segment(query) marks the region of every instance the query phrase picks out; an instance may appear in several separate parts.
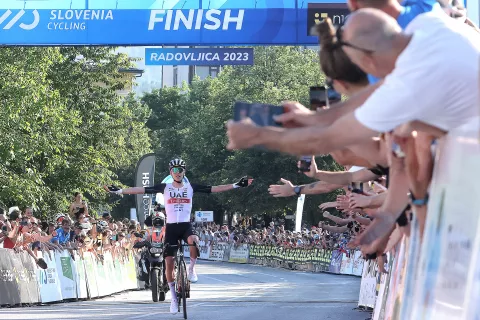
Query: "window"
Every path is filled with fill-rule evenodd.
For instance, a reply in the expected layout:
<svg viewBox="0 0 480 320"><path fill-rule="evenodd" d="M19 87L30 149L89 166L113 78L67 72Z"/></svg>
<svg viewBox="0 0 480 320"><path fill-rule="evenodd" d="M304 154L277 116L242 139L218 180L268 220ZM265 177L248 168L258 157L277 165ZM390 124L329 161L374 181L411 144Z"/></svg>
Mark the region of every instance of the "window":
<svg viewBox="0 0 480 320"><path fill-rule="evenodd" d="M218 66L213 66L209 67L209 73L210 77L214 78L218 76L218 74L220 71L220 67Z"/></svg>
<svg viewBox="0 0 480 320"><path fill-rule="evenodd" d="M176 87L178 86L178 67L179 66L175 65L173 67L173 86Z"/></svg>

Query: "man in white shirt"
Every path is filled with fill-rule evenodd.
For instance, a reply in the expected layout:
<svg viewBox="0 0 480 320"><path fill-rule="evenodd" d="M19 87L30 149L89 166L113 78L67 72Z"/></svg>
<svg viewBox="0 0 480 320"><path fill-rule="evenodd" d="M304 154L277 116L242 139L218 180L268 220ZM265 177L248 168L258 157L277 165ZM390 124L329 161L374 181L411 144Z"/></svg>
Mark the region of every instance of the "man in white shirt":
<svg viewBox="0 0 480 320"><path fill-rule="evenodd" d="M353 113L347 114L326 128L308 127L293 129L262 127L257 127L248 119L235 123L230 121L228 125L229 149L244 149L259 145L275 150L298 155L309 154L324 154L354 144L360 143L382 132L388 132L405 123L417 121L444 131L448 131L464 123L469 119L478 115L479 92L477 86L479 79L480 35L467 26L437 11L420 15L403 32L394 19L379 10L373 9L360 9L350 15L343 32L337 32L342 46L351 59L366 72L378 77L385 77L384 83Z"/></svg>

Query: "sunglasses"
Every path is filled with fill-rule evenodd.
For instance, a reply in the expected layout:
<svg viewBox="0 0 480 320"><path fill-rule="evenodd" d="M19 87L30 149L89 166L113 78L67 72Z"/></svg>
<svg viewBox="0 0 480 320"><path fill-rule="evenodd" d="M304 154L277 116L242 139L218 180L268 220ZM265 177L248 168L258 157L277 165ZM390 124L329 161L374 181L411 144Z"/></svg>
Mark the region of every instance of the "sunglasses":
<svg viewBox="0 0 480 320"><path fill-rule="evenodd" d="M373 54L375 50L371 50L359 47L348 42L343 40L343 25L342 27L338 27L336 31L336 35L338 43L339 46L343 46L350 47L350 48L358 50L367 54Z"/></svg>
<svg viewBox="0 0 480 320"><path fill-rule="evenodd" d="M183 173L185 170L183 168L179 167L175 167L171 169L173 173Z"/></svg>

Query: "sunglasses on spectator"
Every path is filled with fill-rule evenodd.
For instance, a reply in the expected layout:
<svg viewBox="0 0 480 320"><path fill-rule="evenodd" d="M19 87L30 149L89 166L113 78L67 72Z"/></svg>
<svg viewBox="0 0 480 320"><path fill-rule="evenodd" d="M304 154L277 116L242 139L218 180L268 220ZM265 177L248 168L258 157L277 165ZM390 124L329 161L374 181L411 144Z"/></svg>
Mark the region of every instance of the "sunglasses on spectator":
<svg viewBox="0 0 480 320"><path fill-rule="evenodd" d="M343 40L343 25L342 27L338 27L336 31L336 35L338 43L339 46L343 46L350 47L350 48L358 50L367 54L372 54L375 52L372 50L366 49L352 44L348 42Z"/></svg>
<svg viewBox="0 0 480 320"><path fill-rule="evenodd" d="M172 172L175 173L183 173L184 171L184 169L180 167L174 167L173 169L172 167Z"/></svg>

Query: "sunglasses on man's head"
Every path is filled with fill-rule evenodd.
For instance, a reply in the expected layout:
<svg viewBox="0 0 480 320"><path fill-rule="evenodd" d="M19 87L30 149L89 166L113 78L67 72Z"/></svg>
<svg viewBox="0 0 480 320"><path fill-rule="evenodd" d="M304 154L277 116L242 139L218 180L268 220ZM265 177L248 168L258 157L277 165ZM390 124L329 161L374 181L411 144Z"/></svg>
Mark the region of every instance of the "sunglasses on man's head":
<svg viewBox="0 0 480 320"><path fill-rule="evenodd" d="M338 27L336 31L337 42L340 47L343 46L349 47L363 52L367 54L373 54L374 52L374 50L366 49L359 47L348 42L343 40L343 26L339 27Z"/></svg>
<svg viewBox="0 0 480 320"><path fill-rule="evenodd" d="M173 169L172 167L172 172L175 173L180 173L184 172L184 169L180 167L174 167Z"/></svg>

